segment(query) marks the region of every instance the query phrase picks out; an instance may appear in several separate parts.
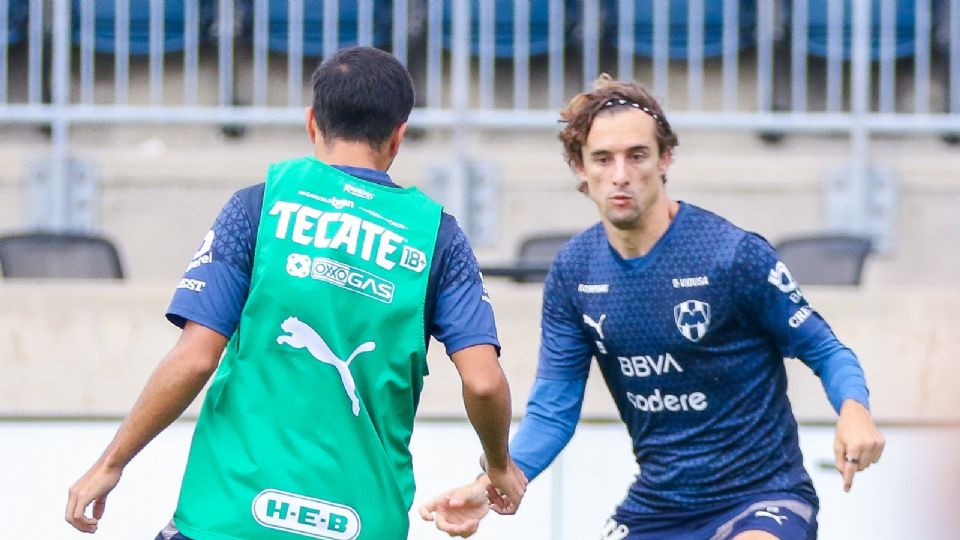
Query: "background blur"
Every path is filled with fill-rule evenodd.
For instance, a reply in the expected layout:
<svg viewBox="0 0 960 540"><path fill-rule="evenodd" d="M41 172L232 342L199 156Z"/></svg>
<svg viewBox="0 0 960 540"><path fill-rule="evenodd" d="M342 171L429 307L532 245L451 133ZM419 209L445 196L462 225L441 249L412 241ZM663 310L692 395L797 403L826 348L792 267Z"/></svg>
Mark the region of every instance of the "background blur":
<svg viewBox="0 0 960 540"><path fill-rule="evenodd" d="M960 0L54 0L0 0L0 307L0 502L5 538L77 538L61 518L68 486L98 457L153 368L179 334L162 316L179 278L217 213L235 190L262 181L268 163L311 153L302 125L313 68L336 48L360 43L390 50L410 68L419 94L410 131L391 174L402 185L416 185L439 199L468 232L488 279L518 417L535 373L541 285L536 275L562 238L596 222L595 208L576 188L556 141L558 109L602 72L644 83L661 101L681 141L669 179L670 195L714 211L776 243L813 304L860 357L871 388L873 412L889 441L882 462L857 478L849 495L832 467L832 412L817 379L797 360L787 360L804 455L821 497L821 539L954 539L960 534L960 391L960 335L954 329L960 284ZM594 538L636 472L626 435L600 379L593 374L578 434L555 466L534 482L518 516L486 520L476 538L574 540ZM413 445L420 501L475 476L479 446L465 419L455 371L435 343ZM198 403L135 460L111 499L98 538L152 538L172 513ZM414 517L410 539L446 538Z"/></svg>

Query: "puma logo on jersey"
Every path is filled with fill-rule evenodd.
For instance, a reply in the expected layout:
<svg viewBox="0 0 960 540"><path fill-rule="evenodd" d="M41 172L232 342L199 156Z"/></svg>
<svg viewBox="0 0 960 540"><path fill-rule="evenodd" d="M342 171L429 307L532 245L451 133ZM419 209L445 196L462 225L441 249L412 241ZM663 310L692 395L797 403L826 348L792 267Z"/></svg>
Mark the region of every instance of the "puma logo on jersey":
<svg viewBox="0 0 960 540"><path fill-rule="evenodd" d="M373 341L363 342L350 354L346 360L342 360L336 355L332 351L317 332L311 327L295 317L289 317L280 324L282 329L287 335L280 335L276 340L279 345L287 345L295 349L306 349L315 359L335 367L339 373L343 387L352 403L352 411L355 416L359 415L360 407L355 382L349 368L350 363L354 360L357 355L375 350L376 345Z"/></svg>
<svg viewBox="0 0 960 540"><path fill-rule="evenodd" d="M788 519L788 516L780 515L780 507L767 507L766 510L760 510L755 513L755 517L768 517L776 521L778 525L782 525L784 521Z"/></svg>
<svg viewBox="0 0 960 540"><path fill-rule="evenodd" d="M629 533L629 528L623 524L618 524L614 519L609 519L605 524L601 530L601 536L600 540L622 540L626 538Z"/></svg>
<svg viewBox="0 0 960 540"><path fill-rule="evenodd" d="M583 319L584 323L596 330L598 334L601 339L605 339L602 328L602 326L606 318L606 314L601 314L600 318L596 321L589 316L583 313Z"/></svg>

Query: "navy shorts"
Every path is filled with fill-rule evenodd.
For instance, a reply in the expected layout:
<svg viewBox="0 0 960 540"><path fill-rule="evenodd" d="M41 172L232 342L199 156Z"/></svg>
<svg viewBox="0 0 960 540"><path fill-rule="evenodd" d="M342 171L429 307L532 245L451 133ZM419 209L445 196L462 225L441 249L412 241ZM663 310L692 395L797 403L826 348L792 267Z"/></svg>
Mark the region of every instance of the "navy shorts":
<svg viewBox="0 0 960 540"><path fill-rule="evenodd" d="M780 540L815 540L817 536L817 508L808 501L793 494L756 494L731 507L726 507L716 511L678 515L640 514L625 511L621 507L604 526L600 535L600 540L729 540L746 531L766 531Z"/></svg>
<svg viewBox="0 0 960 540"><path fill-rule="evenodd" d="M164 529L160 531L154 540L192 540L185 536L177 530L172 520Z"/></svg>

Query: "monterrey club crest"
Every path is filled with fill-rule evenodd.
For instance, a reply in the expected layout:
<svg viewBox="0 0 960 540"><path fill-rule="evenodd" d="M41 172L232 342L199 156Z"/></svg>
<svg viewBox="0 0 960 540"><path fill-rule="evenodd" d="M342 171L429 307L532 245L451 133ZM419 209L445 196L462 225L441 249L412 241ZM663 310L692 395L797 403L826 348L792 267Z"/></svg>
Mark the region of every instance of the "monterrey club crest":
<svg viewBox="0 0 960 540"><path fill-rule="evenodd" d="M711 317L709 304L698 300L688 300L679 304L674 307L674 316L677 327L681 334L692 342L698 342L704 337L708 330Z"/></svg>

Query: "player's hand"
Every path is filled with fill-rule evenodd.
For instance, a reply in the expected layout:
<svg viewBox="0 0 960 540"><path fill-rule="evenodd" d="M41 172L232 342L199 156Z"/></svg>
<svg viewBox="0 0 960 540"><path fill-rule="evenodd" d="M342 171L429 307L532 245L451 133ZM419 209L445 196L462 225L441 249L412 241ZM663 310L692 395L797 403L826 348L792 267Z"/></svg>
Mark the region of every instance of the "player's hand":
<svg viewBox="0 0 960 540"><path fill-rule="evenodd" d="M885 439L876 427L868 409L858 402L848 399L842 405L836 431L834 446L837 470L843 475L844 492L849 492L852 486L853 477L856 472L862 471L878 461L885 446Z"/></svg>
<svg viewBox="0 0 960 540"><path fill-rule="evenodd" d="M495 467L487 463L486 472L491 484L486 488L491 508L497 513L506 515L515 514L525 493L528 480L511 458L505 467Z"/></svg>
<svg viewBox="0 0 960 540"><path fill-rule="evenodd" d="M122 469L115 469L98 462L69 489L65 517L66 521L81 532L93 533L97 531L98 524L104 513L107 495L118 483L122 473ZM86 509L93 502L92 518L86 515Z"/></svg>
<svg viewBox="0 0 960 540"><path fill-rule="evenodd" d="M448 491L420 507L419 512L423 520L434 521L438 529L447 533L451 536L469 537L477 531L481 519L487 514L489 507L487 488L489 484L489 478L485 474L470 484Z"/></svg>

